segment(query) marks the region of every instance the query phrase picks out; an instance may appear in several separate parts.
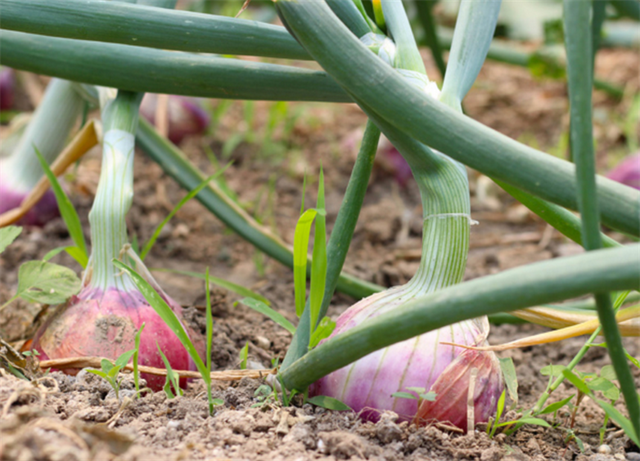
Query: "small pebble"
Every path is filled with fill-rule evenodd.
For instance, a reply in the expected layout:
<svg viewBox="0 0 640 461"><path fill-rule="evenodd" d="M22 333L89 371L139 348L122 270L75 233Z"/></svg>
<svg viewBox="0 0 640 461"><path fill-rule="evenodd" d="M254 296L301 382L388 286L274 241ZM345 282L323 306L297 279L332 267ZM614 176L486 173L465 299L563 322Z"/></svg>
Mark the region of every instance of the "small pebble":
<svg viewBox="0 0 640 461"><path fill-rule="evenodd" d="M255 344L262 349L267 350L269 350L271 345L271 341L265 337L263 336L256 336L255 339Z"/></svg>
<svg viewBox="0 0 640 461"><path fill-rule="evenodd" d="M597 452L603 454L611 454L612 452L612 450L609 445L603 444L598 447Z"/></svg>
<svg viewBox="0 0 640 461"><path fill-rule="evenodd" d="M629 452L625 454L628 461L640 461L640 453L633 452Z"/></svg>

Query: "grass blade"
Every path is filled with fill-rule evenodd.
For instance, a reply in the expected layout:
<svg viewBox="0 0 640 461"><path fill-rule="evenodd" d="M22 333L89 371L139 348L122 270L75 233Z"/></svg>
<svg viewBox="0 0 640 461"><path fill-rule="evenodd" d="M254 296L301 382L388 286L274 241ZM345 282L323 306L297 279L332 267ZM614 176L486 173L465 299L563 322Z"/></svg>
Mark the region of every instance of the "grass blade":
<svg viewBox="0 0 640 461"><path fill-rule="evenodd" d="M304 309L306 297L307 264L308 260L308 249L311 227L315 218L318 213L315 209L309 209L301 215L296 225L294 237L293 262L294 284L296 313L299 318L302 314Z"/></svg>
<svg viewBox="0 0 640 461"><path fill-rule="evenodd" d="M325 291L327 270L326 233L326 226L324 186L324 179L323 172L321 167L319 179L317 204L315 209L319 210L315 222L315 228L310 287L309 301L311 321L310 324L310 334L312 335L318 324L321 307ZM301 307L304 309L304 300ZM295 245L294 247L294 256L295 254Z"/></svg>
<svg viewBox="0 0 640 461"><path fill-rule="evenodd" d="M150 239L144 247L140 255L140 259L143 260L152 248L161 232L164 227L171 219L185 204L199 193L210 182L225 171L229 164L220 171L208 177L195 188L188 193L172 210L162 222L158 225Z"/></svg>
<svg viewBox="0 0 640 461"><path fill-rule="evenodd" d="M242 286L217 277L209 276L209 283L215 285L233 292L244 297L252 298L262 302L269 306L272 304L268 299L249 289ZM206 274L192 271L187 271L172 269L156 268L151 271L158 272L162 272L173 273L198 278L206 280Z"/></svg>
<svg viewBox="0 0 640 461"><path fill-rule="evenodd" d="M64 191L47 163L36 146L34 146L34 150L46 176L51 184L61 215L74 242L81 252L79 256L80 258L79 262L85 269L88 261L87 251L81 223L75 208Z"/></svg>
<svg viewBox="0 0 640 461"><path fill-rule="evenodd" d="M269 318L292 334L294 334L297 328L290 322L281 314L265 304L260 301L256 300L252 298L244 298L238 302L264 315Z"/></svg>
<svg viewBox="0 0 640 461"><path fill-rule="evenodd" d="M173 311L151 285L133 269L120 261L114 260L113 262L116 267L128 274L138 289L145 298L171 330L174 332L193 360L205 383L210 382L210 376L202 360L180 321Z"/></svg>

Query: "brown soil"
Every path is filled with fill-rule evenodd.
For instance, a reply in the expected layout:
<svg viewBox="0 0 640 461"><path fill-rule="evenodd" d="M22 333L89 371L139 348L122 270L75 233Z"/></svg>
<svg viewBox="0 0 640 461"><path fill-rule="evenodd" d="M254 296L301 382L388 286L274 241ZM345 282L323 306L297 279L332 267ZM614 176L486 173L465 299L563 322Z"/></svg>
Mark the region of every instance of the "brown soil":
<svg viewBox="0 0 640 461"><path fill-rule="evenodd" d="M204 385L194 380L181 398L169 399L162 392L133 399L131 378L126 375L120 402L105 381L83 370L75 378L56 372L29 384L0 370L0 460L168 460L191 459L305 460L309 459L430 460L463 459L483 460L639 460L640 453L613 423L608 423L605 445L600 445L598 432L605 414L586 399L577 412L573 430L584 443L584 452L573 442L566 442L571 416L564 407L557 416L554 430L527 425L513 435L489 438L482 428L465 435L438 428L396 424L393 413L384 414L379 423L363 423L354 413L329 411L306 404L283 408L275 402L253 409L258 380L245 379L237 383L215 382L214 396L225 401L210 418ZM229 186L251 213L291 243L301 196L302 175L317 177L321 160L326 174L328 222L333 223L354 161L358 135L366 120L357 107L291 103L289 112L300 111L289 139L283 140L278 129L271 138L275 148L267 150L261 142L240 144L231 157L235 163L224 173ZM149 267L201 271L210 266L212 274L249 287L271 300L275 308L294 321L292 272L263 257L194 201L187 204L167 226L147 260ZM404 283L417 269L420 246L421 217L417 189L411 184L399 186L389 165L381 161L375 170L346 265L348 272L386 286ZM464 105L472 117L512 137L564 156L560 141L568 126L566 92L562 81L534 81L526 70L488 63ZM472 229L467 279L495 273L508 268L581 251L577 245L568 242L478 174L471 172L473 217L481 223ZM242 306L232 306L237 296L217 289L212 291L215 318L213 361L215 369L238 369L238 352L248 341L250 367L269 367L273 358L283 357L291 336L272 322ZM143 243L185 193L143 154L136 158L135 204L129 215L130 230ZM499 353L501 357L512 357L518 372L520 408L530 408L548 383L539 370L549 364L567 364L585 340L577 338L560 343ZM60 219L41 229L28 229L0 256L0 304L16 291L18 266L72 241ZM617 102L596 92L598 164L603 172L626 151L621 121L628 114L630 98ZM212 135L186 140L181 147L206 174L214 171L202 147L209 145L219 157L223 143L239 129L254 130L259 142L269 104L257 103L254 127L243 126L241 104L235 103ZM168 273L154 273L165 290L184 307L188 322L204 331L204 289L201 280ZM32 335L42 307L17 301L0 314L0 337L18 346ZM88 232L87 216L97 184L100 154L92 151L69 182L71 197ZM606 50L600 54L598 74L637 92L638 53ZM492 328L491 343L502 343L544 330L534 325L504 325ZM609 362L604 349L593 347L578 368L582 371L596 371ZM338 294L329 311L334 318L354 301ZM554 402L575 392L564 384L550 399ZM61 253L54 262L80 269L70 258ZM625 341L630 354L640 355L638 342ZM640 388L640 372L635 368L636 381ZM313 185L307 193L314 200Z"/></svg>

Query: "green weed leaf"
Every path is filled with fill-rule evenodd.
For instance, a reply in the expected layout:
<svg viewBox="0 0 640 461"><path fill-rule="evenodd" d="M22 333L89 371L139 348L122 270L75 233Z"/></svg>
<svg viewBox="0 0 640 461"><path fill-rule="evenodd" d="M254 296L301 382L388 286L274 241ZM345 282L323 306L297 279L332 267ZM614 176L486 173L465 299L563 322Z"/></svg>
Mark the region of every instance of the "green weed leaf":
<svg viewBox="0 0 640 461"><path fill-rule="evenodd" d="M88 260L86 245L81 223L76 210L66 194L60 185L56 177L51 170L48 164L44 159L35 145L34 150L46 176L51 184L52 189L55 195L60 213L76 246L84 256L82 259L85 263L82 268L86 268L86 264Z"/></svg>
<svg viewBox="0 0 640 461"><path fill-rule="evenodd" d="M339 411L344 411L351 410L351 408L339 400L331 397L325 396L314 396L316 397L308 398L307 402L320 407L332 410Z"/></svg>
<svg viewBox="0 0 640 461"><path fill-rule="evenodd" d="M309 349L316 347L322 340L329 337L336 327L336 323L328 317L324 317L316 329L311 336L310 340Z"/></svg>
<svg viewBox="0 0 640 461"><path fill-rule="evenodd" d="M293 253L294 269L294 285L296 313L299 318L303 314L306 297L306 284L308 253L308 247L311 229L314 220L318 212L313 209L309 209L302 214L297 223L294 235L294 249Z"/></svg>
<svg viewBox="0 0 640 461"><path fill-rule="evenodd" d="M282 327L284 328L292 334L294 334L296 329L283 315L273 309L262 302L258 300L251 298L244 298L238 302L266 316Z"/></svg>
<svg viewBox="0 0 640 461"><path fill-rule="evenodd" d="M556 412L558 410L563 407L570 402L571 399L573 399L574 395L573 395L554 403L547 406L542 410L541 410L539 414L547 414Z"/></svg>
<svg viewBox="0 0 640 461"><path fill-rule="evenodd" d="M9 226L0 228L0 253L2 253L6 248L9 245L19 236L22 231L22 227L16 226Z"/></svg>
<svg viewBox="0 0 640 461"><path fill-rule="evenodd" d="M515 367L513 361L509 356L505 358L499 358L500 367L502 372L509 395L514 404L517 405L518 399L518 384L516 372Z"/></svg>
<svg viewBox="0 0 640 461"><path fill-rule="evenodd" d="M392 397L396 398L411 399L416 400L419 398L413 394L412 394L408 392L399 391L401 392L396 392L391 395Z"/></svg>
<svg viewBox="0 0 640 461"><path fill-rule="evenodd" d="M71 296L78 293L81 288L81 281L71 269L51 263L40 261L29 261L20 266L18 277L18 291L16 295L30 302L35 302L47 304L58 304L64 302Z"/></svg>

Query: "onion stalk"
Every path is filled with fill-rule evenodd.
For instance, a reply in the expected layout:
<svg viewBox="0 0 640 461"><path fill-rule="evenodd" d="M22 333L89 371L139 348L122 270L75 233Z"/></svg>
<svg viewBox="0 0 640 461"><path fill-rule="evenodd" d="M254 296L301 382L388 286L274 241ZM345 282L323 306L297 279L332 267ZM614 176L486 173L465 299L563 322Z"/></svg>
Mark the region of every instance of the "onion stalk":
<svg viewBox="0 0 640 461"><path fill-rule="evenodd" d="M72 83L64 80L52 79L48 86L43 99L33 115L16 148L10 156L0 160L0 214L18 207L45 174L36 155L36 148L50 165L62 150L82 110L83 102L81 97L74 89ZM60 214L53 191L48 190L39 202L20 220L21 224L42 226Z"/></svg>
<svg viewBox="0 0 640 461"><path fill-rule="evenodd" d="M486 346L489 327L488 318L483 317L447 326L374 352L322 378L309 388L310 395L327 395L339 399L359 413L363 419L376 421L383 410L395 411L401 420L422 423L433 421L447 422L463 429L488 420L493 413L503 386L499 363L494 353L442 344L451 343L474 347ZM467 258L471 223L468 180L464 167L446 156L429 148L389 127L373 113L368 113L407 161L420 190L423 208L423 234L422 255L418 271L408 283L373 295L353 305L337 319L336 328L330 338L340 335L367 320L392 311L419 297L462 282ZM393 62L400 73L432 97L439 98L440 94L434 82L430 82L415 45L404 10L399 2L382 1L381 5L388 29L395 41L396 51ZM475 61L475 65L462 76L460 71L451 73L451 85L459 97L446 102L459 110L461 97L468 91L480 68ZM469 394L473 402L473 422L467 423ZM433 399L417 398L426 391L435 392ZM466 7L461 16L468 18L471 8ZM461 70L465 68L465 60L461 59ZM407 392L413 393L415 398L407 398Z"/></svg>
<svg viewBox="0 0 640 461"><path fill-rule="evenodd" d="M164 293L129 246L125 218L131 206L133 195L133 167L135 136L141 94L119 91L114 100L106 97L110 90L101 90L102 116L104 127L102 169L96 197L89 216L91 230L92 250L80 293L58 308L36 334L34 345L44 359L58 359L75 356L106 356L113 359L133 348L136 331L145 323L145 328L140 341L139 364L155 367L164 367L158 348L164 352L173 369L194 370L195 365L177 337L163 321L128 277L120 273L113 264L114 260L135 264L138 273L143 274L181 320L181 307ZM143 374L149 387L155 390L162 389L164 378ZM202 349L202 340L192 331L186 328L190 335Z"/></svg>

